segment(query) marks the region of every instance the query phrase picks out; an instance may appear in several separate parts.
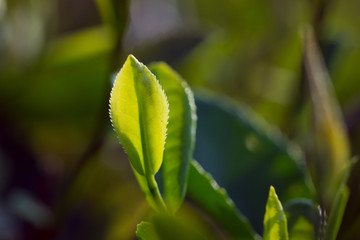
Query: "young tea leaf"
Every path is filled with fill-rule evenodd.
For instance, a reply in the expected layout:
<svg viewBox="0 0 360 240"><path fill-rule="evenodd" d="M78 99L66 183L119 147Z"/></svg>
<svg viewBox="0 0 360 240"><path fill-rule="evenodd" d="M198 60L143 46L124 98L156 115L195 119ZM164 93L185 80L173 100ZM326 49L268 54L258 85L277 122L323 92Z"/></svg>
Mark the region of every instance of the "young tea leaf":
<svg viewBox="0 0 360 240"><path fill-rule="evenodd" d="M279 200L274 188L271 185L270 189L268 199L266 206L266 210L264 218L264 229L263 240L288 240L287 220L280 201Z"/></svg>
<svg viewBox="0 0 360 240"><path fill-rule="evenodd" d="M186 190L186 184L189 162L192 158L195 141L196 121L196 112L193 94L185 81L165 63L157 63L149 66L149 69L154 73L165 92L169 103L169 119L167 135L165 146L162 168L162 173L164 200L171 211L175 212L180 206L184 198Z"/></svg>
<svg viewBox="0 0 360 240"><path fill-rule="evenodd" d="M213 217L217 222L223 226L234 239L255 239L255 234L246 218L239 213L232 201L228 196L225 190L219 187L213 178L203 170L201 166L195 161L191 161L189 169L188 190L188 194L196 203Z"/></svg>
<svg viewBox="0 0 360 240"><path fill-rule="evenodd" d="M110 113L114 128L125 150L134 169L141 175L154 175L159 169L162 163L168 117L168 105L166 97L159 83L154 76L148 69L148 68L138 61L134 56L130 55L117 76L112 90L110 102Z"/></svg>

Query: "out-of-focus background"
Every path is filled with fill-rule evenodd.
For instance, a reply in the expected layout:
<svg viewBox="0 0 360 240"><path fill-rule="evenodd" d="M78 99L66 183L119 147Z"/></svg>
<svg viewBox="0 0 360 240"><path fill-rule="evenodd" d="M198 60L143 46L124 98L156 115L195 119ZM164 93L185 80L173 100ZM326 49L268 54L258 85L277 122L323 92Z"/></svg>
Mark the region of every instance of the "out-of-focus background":
<svg viewBox="0 0 360 240"><path fill-rule="evenodd" d="M120 69L128 54L133 54L142 62L164 61L173 67L193 88L197 101L198 124L195 157L227 191L241 212L245 214L255 229L260 233L269 184L275 185L281 199L285 201L295 197L312 197L308 186L304 186L303 173L293 162L304 160L299 146L307 146L308 94L303 80L302 65L302 42L304 29L311 25L318 41L345 119L352 147L352 156L360 153L360 16L360 0L223 0L29 0L0 0L0 239L135 239L136 225L148 214L149 208L135 180L128 161L112 129L108 114L108 101L114 75ZM356 166L349 180L351 194L339 238L345 233L344 226L357 220L360 212L359 166ZM241 103L244 115L232 114L232 102ZM213 228L215 223L205 216L204 228ZM192 212L191 200L187 200L183 212Z"/></svg>

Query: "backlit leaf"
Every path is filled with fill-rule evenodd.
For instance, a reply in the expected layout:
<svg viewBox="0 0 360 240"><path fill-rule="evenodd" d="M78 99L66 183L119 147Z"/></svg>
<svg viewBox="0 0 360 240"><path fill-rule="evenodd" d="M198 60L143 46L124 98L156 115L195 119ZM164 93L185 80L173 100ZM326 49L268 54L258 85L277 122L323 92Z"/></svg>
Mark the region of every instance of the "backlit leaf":
<svg viewBox="0 0 360 240"><path fill-rule="evenodd" d="M164 93L159 83L151 72L131 54L117 76L112 90L110 102L110 112L114 128L129 158L132 165L137 172L142 175L154 175L159 169L162 163L168 117L168 104Z"/></svg>
<svg viewBox="0 0 360 240"><path fill-rule="evenodd" d="M266 206L266 210L264 218L264 229L263 240L288 240L287 220L281 204L275 191L274 187L271 186L270 189L268 199Z"/></svg>

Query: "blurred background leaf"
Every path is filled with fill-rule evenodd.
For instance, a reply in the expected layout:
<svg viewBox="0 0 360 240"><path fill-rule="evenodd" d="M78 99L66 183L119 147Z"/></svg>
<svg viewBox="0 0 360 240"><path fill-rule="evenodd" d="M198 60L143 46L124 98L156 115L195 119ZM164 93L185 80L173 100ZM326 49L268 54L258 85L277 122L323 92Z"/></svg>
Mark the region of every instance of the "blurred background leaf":
<svg viewBox="0 0 360 240"><path fill-rule="evenodd" d="M309 157L307 162L317 192L319 205L328 211L331 211L332 203L340 185L347 181L350 159L350 151L348 138L340 108L334 94L331 81L317 45L313 29L306 29L304 36L304 64L305 78L309 89L311 116L311 124L310 131L307 138L309 143L303 148L307 148Z"/></svg>
<svg viewBox="0 0 360 240"><path fill-rule="evenodd" d="M288 230L289 234L289 239L319 239L320 235L321 221L320 216L320 212L311 200L305 199L294 199L284 204L284 210L287 217Z"/></svg>
<svg viewBox="0 0 360 240"><path fill-rule="evenodd" d="M311 197L306 181L305 169L300 149L289 142L278 130L271 126L244 105L239 105L222 96L218 96L204 91L196 99L198 119L197 138L194 157L210 172L220 185L225 188L241 212L248 217L257 232L261 233L264 211L260 206L266 206L269 185L276 187L278 195L285 201L297 197Z"/></svg>
<svg viewBox="0 0 360 240"><path fill-rule="evenodd" d="M137 227L136 235L139 240L141 240L154 239L154 240L158 239L158 237L156 233L156 231L151 223L146 222L142 222L138 224Z"/></svg>

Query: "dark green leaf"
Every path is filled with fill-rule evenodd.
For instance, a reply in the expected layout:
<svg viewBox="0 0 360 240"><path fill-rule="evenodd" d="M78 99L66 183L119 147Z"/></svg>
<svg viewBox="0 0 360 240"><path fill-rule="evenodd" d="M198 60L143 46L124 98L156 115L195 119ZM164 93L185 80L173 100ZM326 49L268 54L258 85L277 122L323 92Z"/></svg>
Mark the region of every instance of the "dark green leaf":
<svg viewBox="0 0 360 240"><path fill-rule="evenodd" d="M201 165L206 166L206 170L212 174L220 186L224 187L241 212L248 217L252 225L258 232L262 232L263 212L261 207L266 205L269 184L276 186L279 196L286 201L292 198L301 197L310 197L310 191L305 181L305 169L300 149L295 145L289 143L287 139L275 128L267 123L247 107L231 101L227 98L207 92L199 92L196 101L198 119L197 136L194 158L198 160Z"/></svg>
<svg viewBox="0 0 360 240"><path fill-rule="evenodd" d="M196 161L192 161L190 165L188 184L188 194L197 204L207 212L220 224L226 229L233 238L240 239L255 239L255 234L246 218L239 213L232 201L228 196L225 190L219 187L213 178L201 168L201 167Z"/></svg>
<svg viewBox="0 0 360 240"><path fill-rule="evenodd" d="M164 199L170 210L174 212L180 207L186 192L186 184L189 162L192 158L195 142L196 120L195 105L193 95L189 87L184 80L165 63L158 63L149 66L149 69L155 74L166 94L169 104L169 122L167 128L167 137L165 145L163 164L161 169L162 175Z"/></svg>

